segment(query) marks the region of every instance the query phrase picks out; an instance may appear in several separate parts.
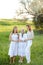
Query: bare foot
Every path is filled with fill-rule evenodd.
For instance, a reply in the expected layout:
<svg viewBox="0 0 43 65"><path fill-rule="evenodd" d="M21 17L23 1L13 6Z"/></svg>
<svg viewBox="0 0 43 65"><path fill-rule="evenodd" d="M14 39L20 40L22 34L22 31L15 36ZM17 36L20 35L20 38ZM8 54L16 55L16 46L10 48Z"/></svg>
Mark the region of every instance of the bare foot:
<svg viewBox="0 0 43 65"><path fill-rule="evenodd" d="M9 63L12 64L12 62Z"/></svg>
<svg viewBox="0 0 43 65"><path fill-rule="evenodd" d="M24 61L20 60L18 61L21 63Z"/></svg>

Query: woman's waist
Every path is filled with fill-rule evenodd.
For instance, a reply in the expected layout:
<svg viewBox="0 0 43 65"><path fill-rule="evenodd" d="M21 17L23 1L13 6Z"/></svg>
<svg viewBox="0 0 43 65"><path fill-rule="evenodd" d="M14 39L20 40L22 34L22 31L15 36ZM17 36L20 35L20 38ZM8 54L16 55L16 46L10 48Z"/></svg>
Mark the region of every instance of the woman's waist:
<svg viewBox="0 0 43 65"><path fill-rule="evenodd" d="M28 42L18 42L22 44L26 43Z"/></svg>
<svg viewBox="0 0 43 65"><path fill-rule="evenodd" d="M32 42L32 40L28 40L27 42Z"/></svg>
<svg viewBox="0 0 43 65"><path fill-rule="evenodd" d="M10 43L18 43L16 42L10 41L12 42Z"/></svg>
<svg viewBox="0 0 43 65"><path fill-rule="evenodd" d="M30 41L32 41L32 39L27 40Z"/></svg>

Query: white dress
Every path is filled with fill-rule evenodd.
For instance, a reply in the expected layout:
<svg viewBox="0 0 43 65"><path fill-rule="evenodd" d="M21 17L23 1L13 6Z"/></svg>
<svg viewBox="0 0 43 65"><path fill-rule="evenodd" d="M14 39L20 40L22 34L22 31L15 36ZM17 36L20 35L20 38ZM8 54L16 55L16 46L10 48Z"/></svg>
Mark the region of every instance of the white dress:
<svg viewBox="0 0 43 65"><path fill-rule="evenodd" d="M11 41L8 54L10 57L17 56L17 46L18 48L17 44L19 43ZM18 35L16 34L12 34L11 38L13 39L11 40L17 40L18 39Z"/></svg>
<svg viewBox="0 0 43 65"><path fill-rule="evenodd" d="M19 42L19 46L18 55L22 57L26 55L25 54L26 42ZM22 34L20 33L19 35L21 40L25 40L27 37L26 33L25 35L24 33L22 38Z"/></svg>
<svg viewBox="0 0 43 65"><path fill-rule="evenodd" d="M27 34L27 38L29 39L33 39L34 37L34 32L32 31L28 31ZM27 46L30 47L31 47L32 43L32 40L28 40L27 43L28 43Z"/></svg>
<svg viewBox="0 0 43 65"><path fill-rule="evenodd" d="M32 40L28 40L27 43L26 50L25 50L27 62L30 62L30 49L32 45ZM34 38L34 34L33 31L28 31L27 34L27 38L29 39L33 39Z"/></svg>

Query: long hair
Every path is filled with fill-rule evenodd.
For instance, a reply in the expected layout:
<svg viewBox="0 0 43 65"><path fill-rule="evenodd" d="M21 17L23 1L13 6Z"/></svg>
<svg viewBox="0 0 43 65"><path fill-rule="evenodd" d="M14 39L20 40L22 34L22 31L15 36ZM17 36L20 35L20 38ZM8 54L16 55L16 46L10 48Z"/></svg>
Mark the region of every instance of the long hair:
<svg viewBox="0 0 43 65"><path fill-rule="evenodd" d="M12 31L13 34L14 32L14 30L18 27L16 26L15 26ZM16 33L18 33L18 30L16 30Z"/></svg>
<svg viewBox="0 0 43 65"><path fill-rule="evenodd" d="M29 31L31 31L32 30L30 25L25 25L28 27Z"/></svg>
<svg viewBox="0 0 43 65"><path fill-rule="evenodd" d="M25 33L22 33L22 38L24 34ZM24 29L21 30L24 31Z"/></svg>
<svg viewBox="0 0 43 65"><path fill-rule="evenodd" d="M22 38L23 36L25 34L22 34Z"/></svg>

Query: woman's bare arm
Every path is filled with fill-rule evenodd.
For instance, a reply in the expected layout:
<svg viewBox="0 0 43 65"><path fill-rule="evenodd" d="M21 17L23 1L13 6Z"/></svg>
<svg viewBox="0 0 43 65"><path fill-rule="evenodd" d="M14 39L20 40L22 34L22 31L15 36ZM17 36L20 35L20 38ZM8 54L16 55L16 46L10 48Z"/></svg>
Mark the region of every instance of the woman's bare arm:
<svg viewBox="0 0 43 65"><path fill-rule="evenodd" d="M30 39L28 38L23 41L33 40L34 36L34 32L32 30L32 34Z"/></svg>

